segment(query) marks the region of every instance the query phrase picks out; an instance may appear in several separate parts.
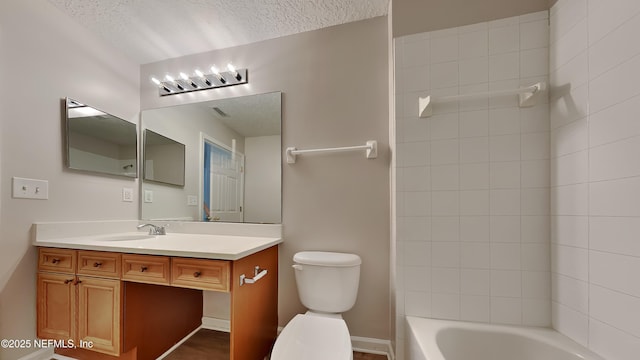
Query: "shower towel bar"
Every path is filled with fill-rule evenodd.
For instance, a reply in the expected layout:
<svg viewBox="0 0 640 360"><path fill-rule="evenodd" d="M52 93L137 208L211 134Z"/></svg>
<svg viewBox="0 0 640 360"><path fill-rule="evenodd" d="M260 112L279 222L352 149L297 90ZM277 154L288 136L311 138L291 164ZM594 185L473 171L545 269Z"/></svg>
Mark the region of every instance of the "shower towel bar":
<svg viewBox="0 0 640 360"><path fill-rule="evenodd" d="M377 141L373 140L368 140L365 145L354 146L333 148L315 149L299 150L294 147L288 147L286 150L287 163L291 164L296 162L296 155L315 153L344 152L362 150L366 150L366 158L368 159L377 158Z"/></svg>
<svg viewBox="0 0 640 360"><path fill-rule="evenodd" d="M546 82L540 82L530 86L516 89L506 90L500 90L489 92L466 94L433 98L431 96L423 97L419 97L419 117L424 118L432 115L434 101L437 103L461 100L467 100L494 96L519 95L519 107L530 107L535 105L540 95L546 87Z"/></svg>

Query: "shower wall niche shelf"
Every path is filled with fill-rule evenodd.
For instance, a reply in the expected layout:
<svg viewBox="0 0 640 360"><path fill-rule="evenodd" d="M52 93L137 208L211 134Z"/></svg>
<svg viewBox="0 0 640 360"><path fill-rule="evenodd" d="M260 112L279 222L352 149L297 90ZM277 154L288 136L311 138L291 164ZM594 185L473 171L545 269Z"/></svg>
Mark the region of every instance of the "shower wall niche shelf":
<svg viewBox="0 0 640 360"><path fill-rule="evenodd" d="M536 105L539 99L546 88L546 82L540 82L530 86L516 89L500 90L488 92L465 94L450 96L446 96L433 98L431 95L424 97L419 97L419 110L418 114L420 118L430 117L433 112L433 103L440 103L469 100L492 97L501 96L518 95L520 107L530 107Z"/></svg>

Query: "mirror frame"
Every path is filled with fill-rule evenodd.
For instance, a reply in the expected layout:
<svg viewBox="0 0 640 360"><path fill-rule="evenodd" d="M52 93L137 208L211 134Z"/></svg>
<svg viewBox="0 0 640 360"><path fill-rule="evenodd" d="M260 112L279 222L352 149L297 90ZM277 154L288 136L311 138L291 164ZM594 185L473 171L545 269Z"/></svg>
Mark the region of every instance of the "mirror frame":
<svg viewBox="0 0 640 360"><path fill-rule="evenodd" d="M143 153L142 151L142 174L143 172L142 180L161 184L170 185L178 187L184 187L186 177L185 173L186 161L186 146L183 144L166 136L146 128L142 130L143 137L142 144ZM147 177L147 168L146 164L147 160L147 141L148 133L152 133L156 136L169 140L173 142L177 145L181 146L182 152L181 157L182 155L181 183L177 183L155 179L151 179Z"/></svg>
<svg viewBox="0 0 640 360"><path fill-rule="evenodd" d="M121 118L89 105L69 97L61 99L61 102L63 111L64 129L64 140L63 144L64 150L64 164L66 168L75 171L104 175L122 177L129 179L137 179L139 176L139 157L140 153L139 149L138 132L138 124ZM87 169L76 166L74 167L71 163L71 158L70 149L72 148L70 143L71 123L69 112L71 108L68 104L73 103L80 105L77 107L85 106L105 114L122 124L133 126L134 134L134 143L133 145L135 153L133 161L132 168L136 173L133 175L128 175L120 173L91 169Z"/></svg>

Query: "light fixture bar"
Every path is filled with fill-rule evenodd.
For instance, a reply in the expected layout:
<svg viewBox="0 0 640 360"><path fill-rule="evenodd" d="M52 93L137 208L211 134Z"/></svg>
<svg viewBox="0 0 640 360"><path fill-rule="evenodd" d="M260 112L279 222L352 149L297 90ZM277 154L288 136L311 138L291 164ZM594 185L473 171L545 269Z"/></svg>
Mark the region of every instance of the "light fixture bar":
<svg viewBox="0 0 640 360"><path fill-rule="evenodd" d="M179 73L179 79L175 79L170 75L165 75L163 82L154 78L151 79L154 84L158 86L159 96L164 96L196 91L206 90L244 84L248 84L248 68L236 69L232 66L226 71L219 71L212 67L212 71L215 69L216 73L205 74L197 69L194 76L188 76L185 72Z"/></svg>

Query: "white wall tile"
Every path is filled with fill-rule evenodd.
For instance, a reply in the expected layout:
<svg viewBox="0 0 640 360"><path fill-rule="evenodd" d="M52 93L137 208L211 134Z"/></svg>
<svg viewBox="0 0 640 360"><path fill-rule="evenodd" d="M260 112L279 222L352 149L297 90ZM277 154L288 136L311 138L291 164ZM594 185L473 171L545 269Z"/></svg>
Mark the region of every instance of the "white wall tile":
<svg viewBox="0 0 640 360"><path fill-rule="evenodd" d="M405 291L417 291L426 292L430 291L431 287L431 267L421 266L414 266L410 267L404 267L404 271L403 275L405 286L404 284Z"/></svg>
<svg viewBox="0 0 640 360"><path fill-rule="evenodd" d="M552 42L566 35L578 24L587 17L587 0L565 0L553 7L551 15L551 36Z"/></svg>
<svg viewBox="0 0 640 360"><path fill-rule="evenodd" d="M403 68L408 68L420 66L429 64L430 44L430 39L421 39L417 41L404 42L401 48L397 49L396 53L402 54L402 59L401 63Z"/></svg>
<svg viewBox="0 0 640 360"><path fill-rule="evenodd" d="M547 48L540 48L538 49L534 49L522 51L520 55L520 77L523 78L539 76L546 76L549 71L548 59L549 55Z"/></svg>
<svg viewBox="0 0 640 360"><path fill-rule="evenodd" d="M461 295L460 300L461 300L460 309L461 313L460 314L461 320L479 322L490 322L490 300L489 296Z"/></svg>
<svg viewBox="0 0 640 360"><path fill-rule="evenodd" d="M488 243L490 240L490 225L488 216L460 216L460 240L464 242L481 242Z"/></svg>
<svg viewBox="0 0 640 360"><path fill-rule="evenodd" d="M464 60L460 60L459 65L459 81L460 85L467 85L476 84L487 83L489 78L489 61L487 57L481 57L479 58L472 58Z"/></svg>
<svg viewBox="0 0 640 360"><path fill-rule="evenodd" d="M521 246L521 254L522 270L543 272L550 271L550 248L548 243L523 243ZM529 297L536 297L533 295L529 295Z"/></svg>
<svg viewBox="0 0 640 360"><path fill-rule="evenodd" d="M488 161L483 163L476 163L464 164L464 163L460 165L460 190L466 190L489 189L489 169L490 167Z"/></svg>
<svg viewBox="0 0 640 360"><path fill-rule="evenodd" d="M432 270L432 288L434 292L454 294L459 294L460 290L460 269L456 268L443 268L433 267Z"/></svg>
<svg viewBox="0 0 640 360"><path fill-rule="evenodd" d="M548 300L524 298L522 301L522 324L528 326L550 327L551 322L551 304Z"/></svg>
<svg viewBox="0 0 640 360"><path fill-rule="evenodd" d="M521 216L516 216L509 215L505 216L490 216L491 240L492 243L519 243L521 240Z"/></svg>
<svg viewBox="0 0 640 360"><path fill-rule="evenodd" d="M640 257L640 242L637 237L640 232L640 217L591 217L589 223L589 240L591 249L633 256Z"/></svg>
<svg viewBox="0 0 640 360"><path fill-rule="evenodd" d="M550 102L550 127L554 130L578 120L585 118L588 114L588 84L576 87L571 87L571 84L567 83L562 85L554 96L554 88L551 89L551 99L558 98Z"/></svg>
<svg viewBox="0 0 640 360"><path fill-rule="evenodd" d="M521 269L521 243L491 243L491 265L492 269L507 270L517 270ZM500 296L508 296L506 295L497 295ZM520 297L520 294L515 295Z"/></svg>
<svg viewBox="0 0 640 360"><path fill-rule="evenodd" d="M526 188L521 190L521 215L549 215L550 211L550 192L548 188Z"/></svg>
<svg viewBox="0 0 640 360"><path fill-rule="evenodd" d="M479 97L475 98L471 98L465 99L459 101L459 110L462 112L474 111L479 110L484 110L489 108L489 99L486 97ZM489 91L489 83L483 82L484 83L461 84L459 88L459 92L461 95L470 94L484 93ZM484 75L473 76L476 80L470 79L473 81L484 79ZM486 71L488 72L488 67Z"/></svg>
<svg viewBox="0 0 640 360"><path fill-rule="evenodd" d="M433 191L446 190L458 190L459 186L459 165L455 164L456 165L440 165L431 167L431 188Z"/></svg>
<svg viewBox="0 0 640 360"><path fill-rule="evenodd" d="M428 242L420 241L418 242L405 242L403 246L404 246L404 266L424 266L429 265L431 257L431 244Z"/></svg>
<svg viewBox="0 0 640 360"><path fill-rule="evenodd" d="M459 140L460 148L460 164L473 163L489 162L489 137L474 137L472 138L464 138Z"/></svg>
<svg viewBox="0 0 640 360"><path fill-rule="evenodd" d="M521 143L520 134L516 135L509 135L491 136L489 146L489 157L490 161L520 161L520 151Z"/></svg>
<svg viewBox="0 0 640 360"><path fill-rule="evenodd" d="M520 189L497 189L490 191L490 211L491 215L520 215Z"/></svg>
<svg viewBox="0 0 640 360"><path fill-rule="evenodd" d="M628 61L604 73L600 76L590 81L589 86L589 108L591 112L597 112L609 106L617 104L640 94L640 88L637 83L640 83L640 56L636 56Z"/></svg>
<svg viewBox="0 0 640 360"><path fill-rule="evenodd" d="M546 159L540 160L527 160L521 162L521 184L522 188L534 188L549 187L550 183L550 161Z"/></svg>
<svg viewBox="0 0 640 360"><path fill-rule="evenodd" d="M498 297L491 297L491 321L495 323L518 325L522 323L522 306L520 298Z"/></svg>
<svg viewBox="0 0 640 360"><path fill-rule="evenodd" d="M586 315L588 312L588 295L589 287L587 282L559 274L555 273L552 277L552 299L556 302L561 304L576 311Z"/></svg>
<svg viewBox="0 0 640 360"><path fill-rule="evenodd" d="M434 216L455 216L459 215L459 191L435 191L431 193L432 200L431 201L432 207L431 211Z"/></svg>
<svg viewBox="0 0 640 360"><path fill-rule="evenodd" d="M640 154L640 135L634 137L595 147L590 148L589 153L589 181L595 181L610 180L618 178L631 177L640 175L640 163L637 154Z"/></svg>
<svg viewBox="0 0 640 360"><path fill-rule="evenodd" d="M640 16L637 15L617 28L600 40L592 44L589 50L589 74L592 79L597 77L607 71L637 55L640 51L640 46L637 40L637 35L640 30Z"/></svg>
<svg viewBox="0 0 640 360"><path fill-rule="evenodd" d="M408 316L412 316L427 317L431 316L431 294L423 292L407 291L405 294L405 314Z"/></svg>
<svg viewBox="0 0 640 360"><path fill-rule="evenodd" d="M459 55L459 45L458 38L457 34L453 35L438 37L432 37L431 42L430 57L431 63L439 63L453 61L457 60Z"/></svg>
<svg viewBox="0 0 640 360"><path fill-rule="evenodd" d="M589 279L591 283L605 287L620 292L638 297L640 297L640 283L636 275L640 273L640 257L607 253L596 251L590 251L589 262Z"/></svg>
<svg viewBox="0 0 640 360"><path fill-rule="evenodd" d="M640 198L640 177L635 177L619 180L603 181L591 183L589 187L590 214L598 216L640 216L640 201L636 200Z"/></svg>
<svg viewBox="0 0 640 360"><path fill-rule="evenodd" d="M584 346L588 346L589 319L587 315L576 311L566 306L554 302L552 305L552 314L553 328L580 344Z"/></svg>
<svg viewBox="0 0 640 360"><path fill-rule="evenodd" d="M432 296L432 313L433 317L437 318L441 318L457 320L460 316L460 295L444 294L434 293Z"/></svg>
<svg viewBox="0 0 640 360"><path fill-rule="evenodd" d="M519 108L520 120L520 129L521 133L542 132L546 132L550 131L549 111L549 104L540 104L535 106L526 108Z"/></svg>
<svg viewBox="0 0 640 360"><path fill-rule="evenodd" d="M432 235L432 241L437 242L441 242L446 241L450 242L459 241L460 234L459 217L455 216L433 216L432 219L431 233Z"/></svg>
<svg viewBox="0 0 640 360"><path fill-rule="evenodd" d="M520 50L533 49L547 47L549 43L549 28L547 19L533 21L520 24ZM545 62L548 63L548 59L545 59Z"/></svg>
<svg viewBox="0 0 640 360"><path fill-rule="evenodd" d="M463 269L462 276L462 292L468 294L485 295L489 295L489 284L490 274L488 270L491 268L491 248L489 242L464 242L460 244L460 265ZM466 272L464 269L475 269ZM478 282L471 281L476 279ZM479 269L487 269L481 271ZM480 279L476 278L483 277Z"/></svg>
<svg viewBox="0 0 640 360"><path fill-rule="evenodd" d="M514 24L512 25L497 27L493 27L489 29L488 38L489 49L488 50L489 54L498 54L518 51L520 47L520 31L519 24Z"/></svg>
<svg viewBox="0 0 640 360"><path fill-rule="evenodd" d="M544 271L522 271L523 295L524 299L535 299L544 300L550 304L551 292L551 274L547 269Z"/></svg>
<svg viewBox="0 0 640 360"><path fill-rule="evenodd" d="M521 160L527 160L548 159L550 156L550 135L547 131L543 133L529 133L521 135L521 143L522 147L521 152Z"/></svg>
<svg viewBox="0 0 640 360"><path fill-rule="evenodd" d="M575 247L588 248L589 232L589 217L585 216L551 216L551 242L553 243Z"/></svg>
<svg viewBox="0 0 640 360"><path fill-rule="evenodd" d="M401 190L408 191L426 191L431 188L430 183L431 180L430 175L430 167L424 166L418 167L410 167L402 168L398 169L398 186ZM400 177L400 172L402 173L401 178Z"/></svg>
<svg viewBox="0 0 640 360"><path fill-rule="evenodd" d="M490 185L491 189L497 189L520 188L521 178L521 161L509 161L507 162L492 162L490 165Z"/></svg>
<svg viewBox="0 0 640 360"><path fill-rule="evenodd" d="M580 248L569 247L569 246L558 245L553 247L551 257L552 267L552 271L578 280L588 281L588 250Z"/></svg>
<svg viewBox="0 0 640 360"><path fill-rule="evenodd" d="M414 216L410 217L400 217L398 220L397 225L399 240L404 241L410 241L425 242L430 240L431 218L429 217L421 217Z"/></svg>
<svg viewBox="0 0 640 360"><path fill-rule="evenodd" d="M488 32L486 29L484 30L462 33L459 36L459 59L464 59L484 57L488 56Z"/></svg>
<svg viewBox="0 0 640 360"><path fill-rule="evenodd" d="M489 56L489 81L496 81L514 79L518 79L520 74L520 56L519 52L510 52L512 53L507 53Z"/></svg>
<svg viewBox="0 0 640 360"><path fill-rule="evenodd" d="M640 308L640 298L621 293L591 284L589 293L590 305L590 315L594 318L637 337L640 337L640 312L629 310Z"/></svg>
<svg viewBox="0 0 640 360"><path fill-rule="evenodd" d="M430 80L431 88L434 89L448 88L451 87L458 86L459 82L459 67L457 61L452 61L454 62L449 62L433 64L431 66L431 73Z"/></svg>
<svg viewBox="0 0 640 360"><path fill-rule="evenodd" d="M600 354L607 359L635 360L640 352L640 338L631 335L599 321L592 319L589 324L589 345L591 349Z"/></svg>
<svg viewBox="0 0 640 360"><path fill-rule="evenodd" d="M516 107L509 107L507 108L489 109L489 131L490 135L497 135L518 134L521 132L519 119L520 115L520 109Z"/></svg>
<svg viewBox="0 0 640 360"><path fill-rule="evenodd" d="M430 143L426 142L415 142L413 143L403 143L397 144L397 149L398 153L397 158L399 167L405 167L424 166L429 164L430 160Z"/></svg>
<svg viewBox="0 0 640 360"><path fill-rule="evenodd" d="M445 114L440 114L434 115L427 120L427 119L420 118L422 121L429 124L429 128L430 140L434 140L449 139L458 138L458 113L447 113Z"/></svg>
<svg viewBox="0 0 640 360"><path fill-rule="evenodd" d="M489 119L488 110L477 110L473 111L464 111L459 113L459 134L461 138L470 137L485 136L489 136Z"/></svg>
<svg viewBox="0 0 640 360"><path fill-rule="evenodd" d="M470 216L477 215L489 215L490 206L489 203L489 190L465 190L460 192L460 215Z"/></svg>
<svg viewBox="0 0 640 360"><path fill-rule="evenodd" d="M587 19L585 18L579 22L565 35L558 39L554 46L551 46L549 53L550 56L549 69L557 69L561 66L567 63L572 59L581 53L587 50L588 46L587 29ZM551 29L553 30L553 25Z"/></svg>
<svg viewBox="0 0 640 360"><path fill-rule="evenodd" d="M431 197L431 193L427 192L403 192L404 200L404 214L410 214L414 216L423 216L430 215Z"/></svg>
<svg viewBox="0 0 640 360"><path fill-rule="evenodd" d="M550 244L550 236L551 228L549 216L521 216L521 243L537 243Z"/></svg>
<svg viewBox="0 0 640 360"><path fill-rule="evenodd" d="M431 157L431 164L434 165L457 164L459 160L459 143L458 139L453 139L449 140L439 140L431 142L431 149L430 153Z"/></svg>
<svg viewBox="0 0 640 360"><path fill-rule="evenodd" d="M564 155L583 150L588 149L588 127L586 118L567 124L551 132L551 155L555 157Z"/></svg>
<svg viewBox="0 0 640 360"><path fill-rule="evenodd" d="M558 186L584 183L588 182L589 178L588 174L589 170L589 150L583 150L555 158L551 160L551 185Z"/></svg>
<svg viewBox="0 0 640 360"><path fill-rule="evenodd" d="M605 109L599 112L590 114L589 123L590 128L589 135L589 142L591 146L596 146L616 141L632 136L640 135L640 123L637 119L636 114L638 108L640 108L640 96L636 96L628 100Z"/></svg>
<svg viewBox="0 0 640 360"><path fill-rule="evenodd" d="M636 16L640 10L640 4L634 0L617 0L615 1L602 2L598 1L589 1L589 37L591 45L598 42L605 36L632 17Z"/></svg>

